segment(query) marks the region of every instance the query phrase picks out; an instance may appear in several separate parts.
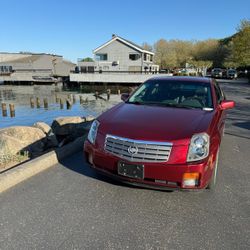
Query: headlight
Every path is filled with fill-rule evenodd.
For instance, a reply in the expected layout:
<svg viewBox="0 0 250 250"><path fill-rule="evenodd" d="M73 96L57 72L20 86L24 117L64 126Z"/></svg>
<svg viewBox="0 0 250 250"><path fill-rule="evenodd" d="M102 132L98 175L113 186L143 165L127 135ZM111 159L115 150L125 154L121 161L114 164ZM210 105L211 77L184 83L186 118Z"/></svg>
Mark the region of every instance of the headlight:
<svg viewBox="0 0 250 250"><path fill-rule="evenodd" d="M96 120L94 120L89 131L88 135L88 139L93 145L95 142L98 129L100 123Z"/></svg>
<svg viewBox="0 0 250 250"><path fill-rule="evenodd" d="M206 133L202 133L200 134L196 134L192 136L187 157L187 162L196 161L203 159L207 157L209 153L209 146L210 142L209 135L206 134Z"/></svg>

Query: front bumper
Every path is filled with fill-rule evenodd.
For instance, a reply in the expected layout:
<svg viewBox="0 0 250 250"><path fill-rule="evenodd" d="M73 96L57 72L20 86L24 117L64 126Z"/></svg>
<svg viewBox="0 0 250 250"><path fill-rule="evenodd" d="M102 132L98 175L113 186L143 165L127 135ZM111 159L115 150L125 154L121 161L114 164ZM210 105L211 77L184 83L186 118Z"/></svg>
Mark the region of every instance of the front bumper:
<svg viewBox="0 0 250 250"><path fill-rule="evenodd" d="M157 189L170 190L193 190L202 189L206 188L211 177L212 169L212 162L209 158L205 161L194 164L178 164L156 163L142 163L144 166L144 179L136 179L123 176L118 174L118 162L122 160L118 157L96 148L86 139L84 146L84 150L86 159L91 166L99 172L111 178L124 183L136 186L141 186L141 187ZM187 187L183 185L183 177L185 173L199 173L199 179L197 185L191 187ZM91 164L89 160L88 160L91 155ZM131 162L125 161L131 163Z"/></svg>

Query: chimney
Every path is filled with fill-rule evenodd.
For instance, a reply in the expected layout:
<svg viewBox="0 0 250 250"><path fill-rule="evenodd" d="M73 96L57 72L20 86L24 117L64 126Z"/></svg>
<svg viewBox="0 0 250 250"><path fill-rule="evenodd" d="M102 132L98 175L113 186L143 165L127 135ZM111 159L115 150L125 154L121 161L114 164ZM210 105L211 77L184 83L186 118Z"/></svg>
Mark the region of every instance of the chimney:
<svg viewBox="0 0 250 250"><path fill-rule="evenodd" d="M112 39L116 37L116 34L112 34Z"/></svg>

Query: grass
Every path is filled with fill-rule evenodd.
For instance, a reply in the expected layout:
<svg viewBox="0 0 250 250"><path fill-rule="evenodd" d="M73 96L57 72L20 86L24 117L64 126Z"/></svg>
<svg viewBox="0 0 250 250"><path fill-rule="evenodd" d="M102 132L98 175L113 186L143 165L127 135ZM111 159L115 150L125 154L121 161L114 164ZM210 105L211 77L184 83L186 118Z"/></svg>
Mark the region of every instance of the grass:
<svg viewBox="0 0 250 250"><path fill-rule="evenodd" d="M29 153L28 151L24 151L15 155L11 154L0 155L0 171L3 170L5 170L14 166L29 159L30 159Z"/></svg>

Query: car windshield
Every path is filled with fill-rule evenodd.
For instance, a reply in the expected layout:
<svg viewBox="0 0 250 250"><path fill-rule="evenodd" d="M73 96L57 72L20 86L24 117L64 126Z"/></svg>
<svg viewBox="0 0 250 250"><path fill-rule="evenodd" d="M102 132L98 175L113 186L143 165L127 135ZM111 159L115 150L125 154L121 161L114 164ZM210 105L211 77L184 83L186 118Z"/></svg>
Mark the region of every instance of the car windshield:
<svg viewBox="0 0 250 250"><path fill-rule="evenodd" d="M213 108L210 85L209 83L199 82L186 81L154 80L149 80L139 87L135 93L128 99L127 103L139 104L148 105L167 106L179 108L188 108L195 109L193 108L208 110L212 110Z"/></svg>

